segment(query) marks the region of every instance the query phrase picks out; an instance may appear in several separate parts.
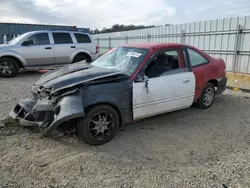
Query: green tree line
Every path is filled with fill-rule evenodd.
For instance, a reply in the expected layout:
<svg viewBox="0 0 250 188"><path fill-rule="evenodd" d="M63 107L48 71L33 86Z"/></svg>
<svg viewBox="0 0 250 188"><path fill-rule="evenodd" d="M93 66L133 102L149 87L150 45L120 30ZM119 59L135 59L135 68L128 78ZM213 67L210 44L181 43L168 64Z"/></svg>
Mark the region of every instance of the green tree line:
<svg viewBox="0 0 250 188"><path fill-rule="evenodd" d="M110 28L107 28L105 27L101 30L98 29L92 30L89 31L93 34L106 33L113 32L126 31L140 29L155 27L154 25L147 26L141 25L134 25L132 24L128 25L120 24L116 24L114 25Z"/></svg>

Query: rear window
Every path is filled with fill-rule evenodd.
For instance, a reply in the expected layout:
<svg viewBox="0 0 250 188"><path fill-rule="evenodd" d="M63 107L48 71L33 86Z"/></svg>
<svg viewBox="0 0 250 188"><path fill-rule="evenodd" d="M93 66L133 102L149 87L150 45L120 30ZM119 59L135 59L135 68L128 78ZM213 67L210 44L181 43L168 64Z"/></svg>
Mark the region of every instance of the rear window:
<svg viewBox="0 0 250 188"><path fill-rule="evenodd" d="M54 43L57 44L64 44L73 43L71 36L69 33L52 33L54 39Z"/></svg>
<svg viewBox="0 0 250 188"><path fill-rule="evenodd" d="M75 37L76 37L77 43L91 43L91 40L89 36L85 34L74 33Z"/></svg>

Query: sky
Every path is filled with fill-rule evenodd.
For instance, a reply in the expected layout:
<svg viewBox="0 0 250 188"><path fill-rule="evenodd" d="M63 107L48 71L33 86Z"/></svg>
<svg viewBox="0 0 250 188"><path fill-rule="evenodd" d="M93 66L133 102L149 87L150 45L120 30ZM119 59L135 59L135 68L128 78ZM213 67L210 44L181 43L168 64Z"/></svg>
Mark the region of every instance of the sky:
<svg viewBox="0 0 250 188"><path fill-rule="evenodd" d="M250 15L250 0L167 0L0 0L0 22L22 23L67 25L90 28L93 29L97 28L99 29L111 27L114 24L132 24L137 25L141 24L146 25L156 25L175 24L198 21L215 19L227 17L232 17Z"/></svg>

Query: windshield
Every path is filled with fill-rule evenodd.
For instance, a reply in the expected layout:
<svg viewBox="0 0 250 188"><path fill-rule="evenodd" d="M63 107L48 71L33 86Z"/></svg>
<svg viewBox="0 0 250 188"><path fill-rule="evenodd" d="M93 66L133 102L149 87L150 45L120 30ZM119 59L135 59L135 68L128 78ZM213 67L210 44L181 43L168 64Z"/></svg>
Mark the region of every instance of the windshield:
<svg viewBox="0 0 250 188"><path fill-rule="evenodd" d="M30 33L25 33L13 39L6 43L9 44L14 44L21 40L29 34Z"/></svg>
<svg viewBox="0 0 250 188"><path fill-rule="evenodd" d="M147 55L148 51L147 49L143 49L130 47L118 47L112 49L103 55L93 62L91 64L98 67L110 69L115 69L124 72L130 76L131 76L136 69L138 67L145 57Z"/></svg>

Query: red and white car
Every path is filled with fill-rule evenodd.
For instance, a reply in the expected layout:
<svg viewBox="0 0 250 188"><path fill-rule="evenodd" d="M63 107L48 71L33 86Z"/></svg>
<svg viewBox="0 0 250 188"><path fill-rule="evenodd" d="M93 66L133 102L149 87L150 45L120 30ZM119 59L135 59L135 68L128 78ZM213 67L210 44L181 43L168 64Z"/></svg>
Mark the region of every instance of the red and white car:
<svg viewBox="0 0 250 188"><path fill-rule="evenodd" d="M9 115L20 122L20 124L27 126L38 126L45 132L49 132L54 129L75 129L81 138L90 145L99 145L109 142L114 136L119 126L144 118L190 107L194 102L202 109L210 108L216 96L224 91L227 83L225 62L221 59L216 59L194 47L180 44L160 43L145 43L143 44L128 44L111 49L106 53L90 64L83 62L68 65L58 70L55 70L44 75L36 82L32 91L34 95L34 99L27 99L20 101Z"/></svg>

